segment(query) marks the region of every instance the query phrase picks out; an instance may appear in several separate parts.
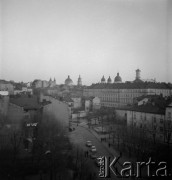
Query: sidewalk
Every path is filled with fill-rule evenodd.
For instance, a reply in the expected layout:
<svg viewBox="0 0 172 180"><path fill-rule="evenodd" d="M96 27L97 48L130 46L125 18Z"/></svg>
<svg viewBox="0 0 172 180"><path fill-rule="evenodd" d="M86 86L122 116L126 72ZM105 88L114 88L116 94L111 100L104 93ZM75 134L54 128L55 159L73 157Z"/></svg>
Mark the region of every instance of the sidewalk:
<svg viewBox="0 0 172 180"><path fill-rule="evenodd" d="M92 128L90 129L88 128L89 131L99 140L110 154L114 157L119 157L120 153L119 151L114 149L112 146L110 147L109 148L108 141L104 142L105 141L101 142L101 138L100 135L97 134ZM124 161L125 163L126 161L129 162L135 163L136 161L136 159L134 158L130 158L124 155L123 154L119 161L119 164L122 165Z"/></svg>

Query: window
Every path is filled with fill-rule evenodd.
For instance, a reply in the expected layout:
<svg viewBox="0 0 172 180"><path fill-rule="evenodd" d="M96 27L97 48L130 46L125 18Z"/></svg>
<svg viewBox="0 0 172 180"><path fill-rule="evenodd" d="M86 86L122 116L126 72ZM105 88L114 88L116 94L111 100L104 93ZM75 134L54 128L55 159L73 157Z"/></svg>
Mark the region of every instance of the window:
<svg viewBox="0 0 172 180"><path fill-rule="evenodd" d="M170 119L171 119L171 112L168 112L168 114L167 118Z"/></svg>
<svg viewBox="0 0 172 180"><path fill-rule="evenodd" d="M160 129L160 132L163 132L163 127L158 128Z"/></svg>
<svg viewBox="0 0 172 180"><path fill-rule="evenodd" d="M160 124L163 124L163 119L160 119Z"/></svg>
<svg viewBox="0 0 172 180"><path fill-rule="evenodd" d="M156 123L156 117L152 117L153 122Z"/></svg>

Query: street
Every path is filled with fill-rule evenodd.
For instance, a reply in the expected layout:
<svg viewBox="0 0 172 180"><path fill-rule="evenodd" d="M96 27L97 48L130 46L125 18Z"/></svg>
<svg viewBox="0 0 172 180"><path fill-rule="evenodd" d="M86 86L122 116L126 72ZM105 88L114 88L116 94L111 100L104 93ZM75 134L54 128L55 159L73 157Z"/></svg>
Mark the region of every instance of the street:
<svg viewBox="0 0 172 180"><path fill-rule="evenodd" d="M113 158L112 154L107 150L107 149L99 140L94 134L92 134L85 122L81 122L83 123L78 124L78 126L74 123L73 122L73 127L75 127L75 130L71 132L69 132L69 136L71 143L85 152L85 151L89 151L90 148L86 146L86 141L90 140L92 143L92 145L95 145L97 150L97 152L96 154L98 157L101 156L111 157L112 160ZM99 167L96 166L95 159L92 159L90 158L87 163L89 163L89 165L94 173L96 173L97 178L98 177L99 171ZM111 173L111 178L103 178L106 179L118 179L115 175ZM101 177L100 179L102 179Z"/></svg>

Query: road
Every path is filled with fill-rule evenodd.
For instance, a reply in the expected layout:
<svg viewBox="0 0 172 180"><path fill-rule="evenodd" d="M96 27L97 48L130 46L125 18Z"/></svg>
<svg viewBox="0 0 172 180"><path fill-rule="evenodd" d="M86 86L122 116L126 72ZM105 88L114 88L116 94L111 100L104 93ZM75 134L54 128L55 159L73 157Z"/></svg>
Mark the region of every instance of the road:
<svg viewBox="0 0 172 180"><path fill-rule="evenodd" d="M100 156L112 157L110 158L113 159L112 155L103 144L99 141L95 135L90 132L88 128L84 123L80 123L78 126L74 124L73 123L73 127L75 127L75 130L69 133L69 137L72 144L84 151L90 150L88 149L90 148L86 146L86 141L89 140L92 142L92 145L95 145L97 150L97 154L98 158ZM97 175L98 178L99 171L99 167L96 166L95 160L91 159L89 159L88 164L89 162L89 166L91 166L94 173L95 172ZM111 179L118 179L115 175L111 174ZM102 179L106 179L108 178L104 178ZM109 177L108 179L110 179Z"/></svg>

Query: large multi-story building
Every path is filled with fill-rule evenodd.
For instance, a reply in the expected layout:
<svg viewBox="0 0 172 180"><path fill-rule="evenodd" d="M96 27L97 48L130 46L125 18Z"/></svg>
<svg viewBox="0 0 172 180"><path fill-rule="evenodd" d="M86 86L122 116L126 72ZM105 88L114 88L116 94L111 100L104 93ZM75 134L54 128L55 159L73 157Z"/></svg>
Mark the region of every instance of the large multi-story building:
<svg viewBox="0 0 172 180"><path fill-rule="evenodd" d="M103 106L110 107L118 107L133 104L135 98L140 96L147 95L162 95L163 97L172 95L172 85L168 83L163 83L147 82L143 82L140 77L140 69L136 70L136 79L132 82L128 82L122 83L122 80L118 73L116 78L115 76L115 78L114 83L106 83L103 76L101 83L93 84L90 86L84 89L83 95L87 97L93 96L98 97L100 98L102 107Z"/></svg>

